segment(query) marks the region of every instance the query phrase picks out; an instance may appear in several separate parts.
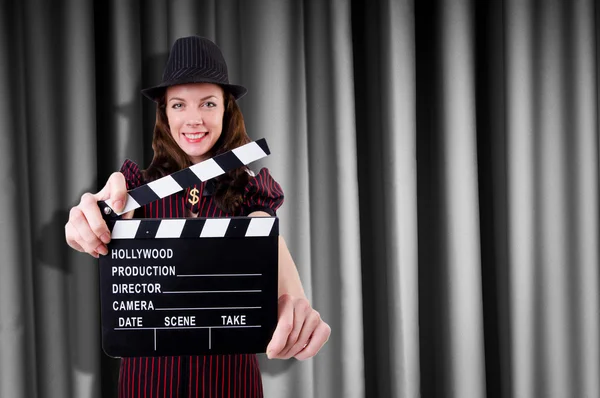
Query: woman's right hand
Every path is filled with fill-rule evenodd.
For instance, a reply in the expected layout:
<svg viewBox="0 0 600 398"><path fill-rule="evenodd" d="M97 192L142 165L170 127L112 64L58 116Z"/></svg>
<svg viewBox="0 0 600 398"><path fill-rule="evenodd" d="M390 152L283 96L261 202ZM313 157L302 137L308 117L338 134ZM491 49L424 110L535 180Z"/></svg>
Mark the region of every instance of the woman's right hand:
<svg viewBox="0 0 600 398"><path fill-rule="evenodd" d="M107 255L107 249L106 244L110 242L110 232L102 216L97 202L101 200L105 201L110 199L111 205L114 211L119 212L124 208L127 197L127 188L125 179L122 173L116 171L109 178L106 184L102 190L95 194L87 193L83 194L79 203L69 211L69 219L65 226L65 234L68 245L81 252L85 252L96 258L100 255ZM128 219L133 217L133 210L121 216Z"/></svg>

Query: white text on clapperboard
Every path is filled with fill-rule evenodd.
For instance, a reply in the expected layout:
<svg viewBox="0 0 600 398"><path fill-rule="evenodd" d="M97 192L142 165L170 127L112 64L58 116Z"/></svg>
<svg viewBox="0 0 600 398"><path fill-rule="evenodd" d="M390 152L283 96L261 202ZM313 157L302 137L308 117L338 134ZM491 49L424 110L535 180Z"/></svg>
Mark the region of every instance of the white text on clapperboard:
<svg viewBox="0 0 600 398"><path fill-rule="evenodd" d="M113 266L111 270L112 276L176 276L176 270L175 266L166 266L129 265L125 266ZM167 249L113 249L111 252L111 259L133 260L144 259L169 259L173 257L173 250L169 248ZM121 283L112 285L112 294L158 294L162 293L160 283ZM151 311L155 310L153 302L144 300L128 300L124 301L113 301L113 311ZM164 319L164 326L169 327L196 326L196 316L166 316ZM143 316L135 316L133 317L118 317L118 327L143 327Z"/></svg>
<svg viewBox="0 0 600 398"><path fill-rule="evenodd" d="M177 276L175 266L145 265L120 265L111 267L111 276L130 277ZM111 253L111 259L133 260L142 259L169 259L173 257L173 249L113 249ZM162 294L161 283L112 283L112 294ZM155 311L153 300L127 300L121 301L115 300L112 306L114 311ZM164 321L164 327L175 327L196 326L196 316L165 316ZM144 326L142 315L132 317L118 317L118 327L123 328L135 327L139 328ZM246 325L246 315L227 316L223 314L222 319L223 325Z"/></svg>

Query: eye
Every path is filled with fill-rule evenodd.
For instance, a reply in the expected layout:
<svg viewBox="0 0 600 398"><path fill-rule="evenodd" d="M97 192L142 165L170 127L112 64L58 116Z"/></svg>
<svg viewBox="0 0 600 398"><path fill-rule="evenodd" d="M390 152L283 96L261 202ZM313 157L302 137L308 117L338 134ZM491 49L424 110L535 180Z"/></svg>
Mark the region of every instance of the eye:
<svg viewBox="0 0 600 398"><path fill-rule="evenodd" d="M216 104L216 103L209 101L205 103L205 106L211 108L218 106Z"/></svg>
<svg viewBox="0 0 600 398"><path fill-rule="evenodd" d="M175 103L170 107L173 109L179 109L184 106L183 105L182 103Z"/></svg>

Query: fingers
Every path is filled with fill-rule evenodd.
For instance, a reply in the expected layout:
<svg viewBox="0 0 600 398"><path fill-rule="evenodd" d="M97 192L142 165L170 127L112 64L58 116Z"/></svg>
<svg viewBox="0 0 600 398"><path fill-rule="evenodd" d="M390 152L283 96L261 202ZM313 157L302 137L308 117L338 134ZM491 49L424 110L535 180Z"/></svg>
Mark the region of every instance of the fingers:
<svg viewBox="0 0 600 398"><path fill-rule="evenodd" d="M310 343L311 337L319 325L322 321L318 312L312 309L310 313L306 318L302 328L301 332L294 341L294 343L287 352L283 353L284 358L287 359L295 356L304 349Z"/></svg>
<svg viewBox="0 0 600 398"><path fill-rule="evenodd" d="M70 246L74 249L81 252L85 252L85 249L80 245L77 242L81 240L81 238L79 234L72 224L68 222L65 226L65 232L66 240L69 246Z"/></svg>
<svg viewBox="0 0 600 398"><path fill-rule="evenodd" d="M106 200L113 209L118 212L124 208L125 202L127 195L127 188L125 179L122 173L113 173L102 190L96 194L87 193L83 194L79 204L71 209L68 222L65 226L65 234L67 242L70 246L76 250L88 253L96 258L100 255L106 255L108 252L106 245L110 240L110 232L103 218L97 203L100 200ZM132 218L134 212L128 212L123 218Z"/></svg>
<svg viewBox="0 0 600 398"><path fill-rule="evenodd" d="M110 239L108 228L100 216L99 208L96 206L95 212L98 214L94 216L94 209L90 207L87 196L80 205L71 209L68 222L65 230L70 232L68 243L77 250L77 246L83 249L82 251L86 252L95 257L99 254L105 255L108 252L106 247L101 239L109 241ZM101 223L104 224L105 232L102 227ZM99 216L99 221L96 220Z"/></svg>
<svg viewBox="0 0 600 398"><path fill-rule="evenodd" d="M114 172L109 178L105 186L96 196L96 200L109 200L109 205L114 211L119 212L123 210L127 197L127 187L124 175L119 172Z"/></svg>
<svg viewBox="0 0 600 398"><path fill-rule="evenodd" d="M331 333L331 327L326 323L321 320L319 324L313 333L307 346L298 353L295 358L299 360L304 360L312 357L316 355L328 340Z"/></svg>
<svg viewBox="0 0 600 398"><path fill-rule="evenodd" d="M277 326L272 339L267 348L267 356L271 359L275 358L284 359L288 359L292 357L299 359L306 359L312 357L319 351L329 338L331 331L330 327L321 318L319 313L312 308L306 299L294 299L288 295L281 295L279 302L279 317Z"/></svg>
<svg viewBox="0 0 600 398"><path fill-rule="evenodd" d="M295 301L294 310L294 326L287 339L286 345L277 356L283 359L288 359L303 348L303 345L307 342L313 330L307 331L311 326L316 327L317 323L314 322L315 318L312 314L314 311L306 299L300 299ZM304 342L300 342L301 331L304 335Z"/></svg>
<svg viewBox="0 0 600 398"><path fill-rule="evenodd" d="M286 344L289 335L293 328L293 318L294 312L292 296L285 294L278 299L278 322L272 338L267 348L267 355L269 358L273 358L282 351Z"/></svg>
<svg viewBox="0 0 600 398"><path fill-rule="evenodd" d="M110 232L103 218L97 203L96 197L91 194L87 193L82 196L80 204L76 208L82 213L83 217L78 217L76 220L75 226L83 239L95 248L104 243L108 243L110 240Z"/></svg>

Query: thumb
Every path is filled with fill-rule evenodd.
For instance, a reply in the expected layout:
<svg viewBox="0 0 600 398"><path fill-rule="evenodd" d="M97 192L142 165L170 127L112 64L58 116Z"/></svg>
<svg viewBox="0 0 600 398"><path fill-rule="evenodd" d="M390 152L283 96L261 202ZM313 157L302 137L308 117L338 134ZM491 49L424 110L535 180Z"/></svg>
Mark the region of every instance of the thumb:
<svg viewBox="0 0 600 398"><path fill-rule="evenodd" d="M127 187L125 179L122 173L118 172L114 172L109 178L105 186L96 195L96 200L104 200L114 211L119 212L124 209L127 198Z"/></svg>
<svg viewBox="0 0 600 398"><path fill-rule="evenodd" d="M132 219L134 214L134 210L132 210L128 212L121 215L122 219Z"/></svg>

